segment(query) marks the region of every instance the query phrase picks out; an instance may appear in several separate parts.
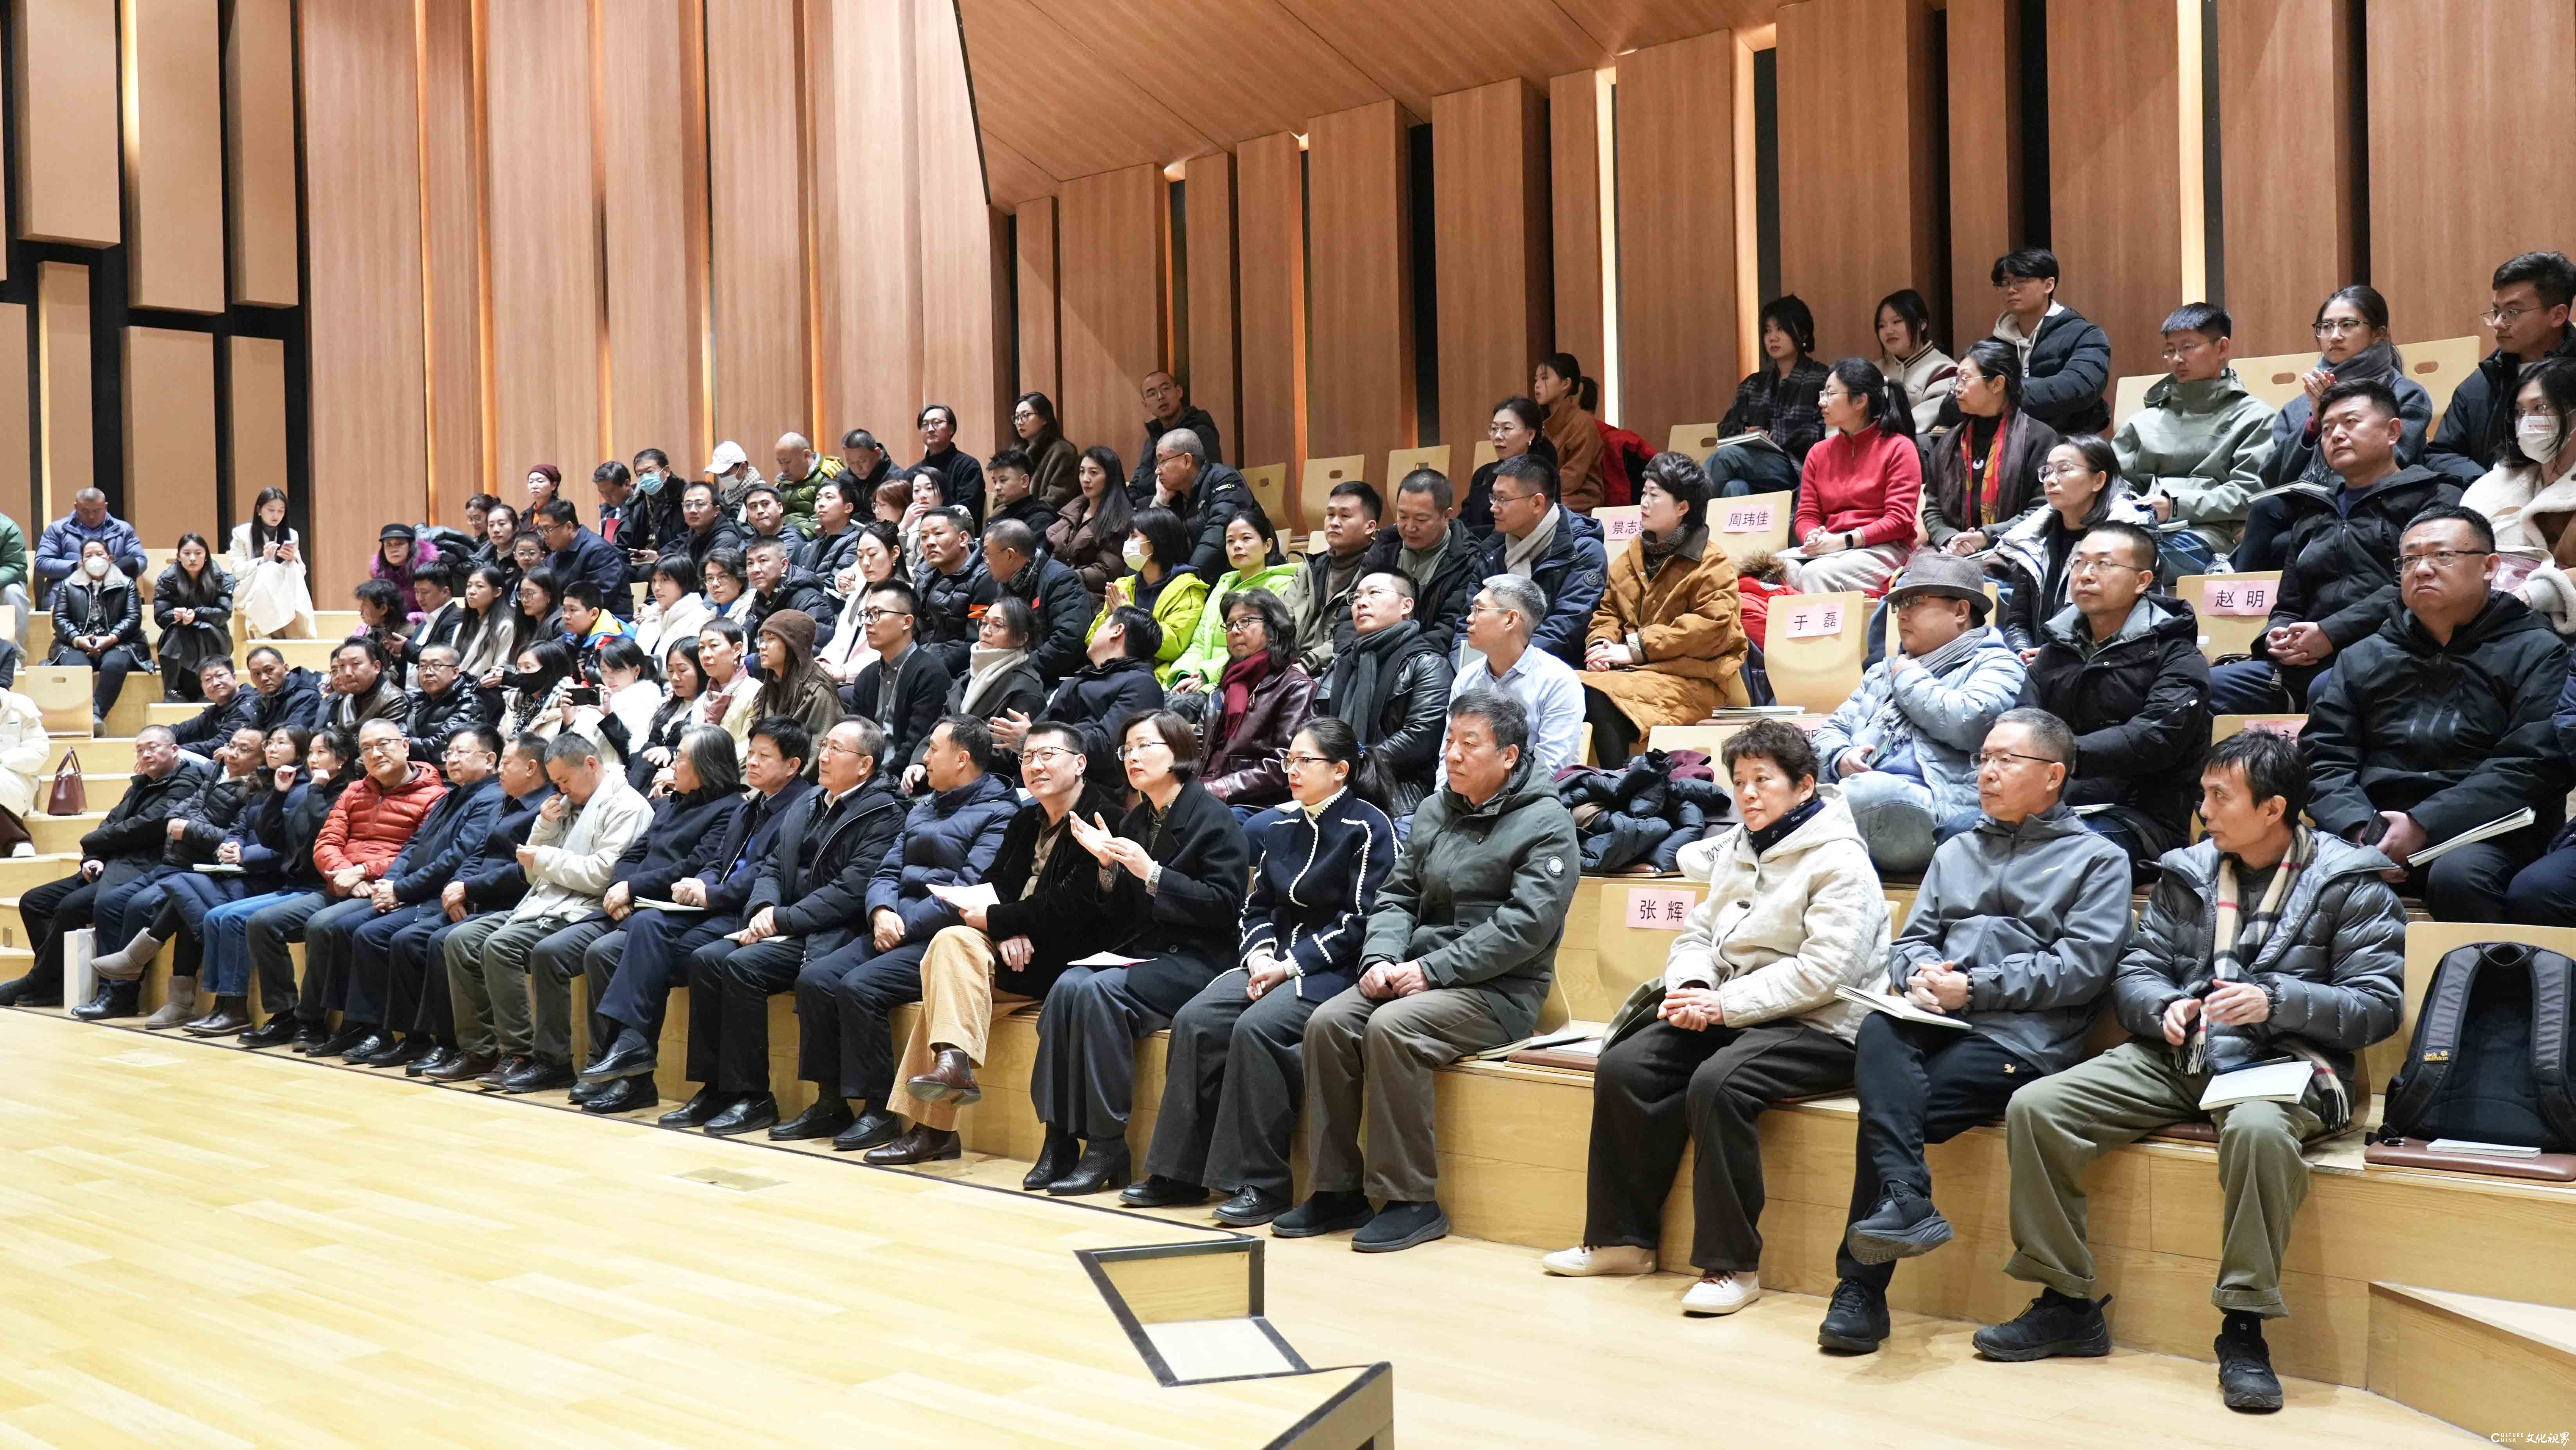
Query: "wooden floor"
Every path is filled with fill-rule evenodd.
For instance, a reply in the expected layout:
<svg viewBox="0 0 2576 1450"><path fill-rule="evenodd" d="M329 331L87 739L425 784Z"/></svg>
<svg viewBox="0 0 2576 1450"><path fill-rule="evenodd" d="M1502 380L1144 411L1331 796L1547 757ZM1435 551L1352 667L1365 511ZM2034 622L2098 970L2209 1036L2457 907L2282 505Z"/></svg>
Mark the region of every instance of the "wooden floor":
<svg viewBox="0 0 2576 1450"><path fill-rule="evenodd" d="M1075 1263L1075 1248L1180 1241L1208 1223L1203 1211L1126 1215L1011 1193L1025 1165L979 1157L919 1175L868 1169L825 1150L732 1143L392 1077L15 1010L0 1017L0 1446L65 1446L1263 1446L1347 1379L1319 1377L1160 1388L1143 1368ZM2290 1381L2288 1411L2256 1426L2218 1406L2207 1364L2125 1351L2098 1361L1993 1366L1970 1357L1967 1325L1904 1315L1883 1354L1845 1360L1814 1349L1819 1300L1774 1294L1731 1320L1685 1320L1675 1309L1682 1278L1572 1282L1540 1276L1531 1250L1455 1238L1395 1256L1355 1256L1340 1238L1268 1244L1268 1317L1311 1365L1395 1364L1397 1435L1406 1446L1704 1447L1721 1422L1731 1443L2372 1447L2468 1444L2466 1434L2361 1390Z"/></svg>

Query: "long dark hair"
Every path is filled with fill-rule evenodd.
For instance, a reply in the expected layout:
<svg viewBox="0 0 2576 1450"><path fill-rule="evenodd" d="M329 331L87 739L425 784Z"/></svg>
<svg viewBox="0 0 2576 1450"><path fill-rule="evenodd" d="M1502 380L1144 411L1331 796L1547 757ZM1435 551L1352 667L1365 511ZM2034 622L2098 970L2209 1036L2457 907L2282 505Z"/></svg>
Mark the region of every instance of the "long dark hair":
<svg viewBox="0 0 2576 1450"><path fill-rule="evenodd" d="M261 490L254 503L249 520L249 545L254 557L260 555L270 543L287 543L295 531L283 520L272 532L261 517L261 512L272 499L282 504L288 503L284 489L272 486Z"/></svg>
<svg viewBox="0 0 2576 1450"><path fill-rule="evenodd" d="M1858 357L1849 357L1836 361L1829 374L1842 384L1846 392L1862 400L1870 422L1892 435L1909 439L1913 437L1913 424L1902 384L1888 379L1873 362Z"/></svg>
<svg viewBox="0 0 2576 1450"><path fill-rule="evenodd" d="M1903 288L1881 299L1873 313L1873 334L1881 313L1893 309L1906 324L1916 352L1932 344L1930 311L1926 300L1920 292L1912 288Z"/></svg>
<svg viewBox="0 0 2576 1450"><path fill-rule="evenodd" d="M1579 360L1570 352L1559 351L1549 353L1537 360L1533 367L1544 367L1558 376L1575 384L1577 405L1587 412L1597 411L1599 391L1597 381L1583 373Z"/></svg>
<svg viewBox="0 0 2576 1450"><path fill-rule="evenodd" d="M1125 486L1122 462L1116 451L1105 446L1095 445L1084 450L1081 457L1101 468L1106 479L1098 509L1093 516L1096 536L1103 539L1123 541L1124 536L1134 528L1135 506Z"/></svg>

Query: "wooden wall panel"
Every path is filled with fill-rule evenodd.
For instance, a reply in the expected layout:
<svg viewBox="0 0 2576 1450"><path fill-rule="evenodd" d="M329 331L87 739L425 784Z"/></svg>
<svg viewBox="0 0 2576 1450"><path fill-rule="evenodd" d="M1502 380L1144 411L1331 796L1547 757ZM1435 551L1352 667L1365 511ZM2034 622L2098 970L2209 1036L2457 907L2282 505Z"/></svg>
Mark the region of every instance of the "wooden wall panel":
<svg viewBox="0 0 2576 1450"><path fill-rule="evenodd" d="M1484 436L1493 403L1527 388L1532 362L1549 349L1554 326L1552 244L1549 198L1550 140L1542 95L1530 82L1516 79L1433 98L1435 220L1441 245L1436 250L1441 439L1467 448ZM1453 466L1467 457L1464 447L1453 453Z"/></svg>
<svg viewBox="0 0 2576 1450"><path fill-rule="evenodd" d="M997 308L1010 283L996 251L955 0L912 0L922 295L937 302L936 318L926 315L922 334L922 387L925 394L954 407L959 445L988 456L1009 432L1002 394L1008 384L996 330Z"/></svg>
<svg viewBox="0 0 2576 1450"><path fill-rule="evenodd" d="M1949 351L1958 356L1974 339L1986 335L2000 309L1990 278L1993 260L2027 241L2022 193L2024 170L2021 81L2019 0L1950 0L1946 13L1946 40L1950 248Z"/></svg>
<svg viewBox="0 0 2576 1450"><path fill-rule="evenodd" d="M922 404L923 261L918 246L920 184L915 118L914 33L905 5L875 0L809 0L812 73L816 266L822 323L823 427L835 446L850 427L869 428L900 461L919 456L913 420Z"/></svg>
<svg viewBox="0 0 2576 1450"><path fill-rule="evenodd" d="M2503 0L2373 0L2367 11L2370 191L2370 280L2389 298L2399 339L2436 339L2478 333L2493 268L2514 254L2533 249L2569 250L2576 241L2576 194L2558 181L2576 171L2576 130L2556 119L2557 99L2576 89L2576 6Z"/></svg>
<svg viewBox="0 0 2576 1450"><path fill-rule="evenodd" d="M218 313L227 306L223 249L211 243L208 222L224 213L221 62L216 6L205 0L127 0L129 61L123 80L129 96L125 143L132 235L128 238L129 298L133 305Z"/></svg>
<svg viewBox="0 0 2576 1450"><path fill-rule="evenodd" d="M1321 455L1361 454L1373 459L1417 441L1414 327L1410 245L1409 164L1405 113L1391 100L1317 117L1310 123L1311 227L1310 446Z"/></svg>
<svg viewBox="0 0 2576 1450"><path fill-rule="evenodd" d="M37 506L34 485L39 430L36 425L29 360L29 308L23 303L0 303L0 426L0 471L0 513L20 522L31 552L46 521Z"/></svg>
<svg viewBox="0 0 2576 1450"><path fill-rule="evenodd" d="M419 10L420 170L416 204L421 208L421 312L426 361L427 457L435 514L445 521L461 524L465 499L488 490L517 506L524 502L523 473L511 474L495 456L489 422L497 404L488 370L487 200L473 6L429 5Z"/></svg>
<svg viewBox="0 0 2576 1450"><path fill-rule="evenodd" d="M1222 152L1190 158L1185 164L1185 215L1188 273L1188 390L1193 400L1216 420L1224 445L1240 460L1242 444L1238 342L1239 332L1237 276L1238 258L1234 159Z"/></svg>
<svg viewBox="0 0 2576 1450"><path fill-rule="evenodd" d="M802 32L796 0L731 0L709 8L706 19L707 91L711 220L712 412L714 437L739 441L765 471L774 441L784 431L812 432L811 315L807 273L808 191L804 181L800 57Z"/></svg>
<svg viewBox="0 0 2576 1450"><path fill-rule="evenodd" d="M705 139L700 62L704 27L696 0L624 0L598 7L603 86L602 133L608 388L603 426L613 455L628 457L646 445L664 448L685 476L705 461L707 451L705 318L707 253Z"/></svg>
<svg viewBox="0 0 2576 1450"><path fill-rule="evenodd" d="M214 338L213 333L130 326L124 334L123 388L126 476L124 514L148 548L173 547L183 531L208 534L217 553L222 549L215 491L209 484L218 475Z"/></svg>
<svg viewBox="0 0 2576 1450"><path fill-rule="evenodd" d="M1552 226L1553 332L1548 349L1569 351L1596 368L1606 349L1603 311L1600 146L1597 72L1588 70L1552 78L1548 94Z"/></svg>
<svg viewBox="0 0 2576 1450"><path fill-rule="evenodd" d="M1062 374L1059 349L1057 224L1056 202L1051 196L1022 203L1017 210L1015 227L1016 309L1019 390L1041 392L1060 404Z"/></svg>
<svg viewBox="0 0 2576 1450"><path fill-rule="evenodd" d="M1142 166L1067 181L1060 192L1061 342L1064 393L1059 410L1069 437L1108 441L1132 469L1134 451L1142 447L1140 388L1145 375L1169 363L1163 352L1167 326L1166 257L1169 210L1165 182L1158 167Z"/></svg>
<svg viewBox="0 0 2576 1450"><path fill-rule="evenodd" d="M12 157L20 237L96 246L114 245L121 240L118 7L106 0L18 0L11 8L16 106Z"/></svg>
<svg viewBox="0 0 2576 1450"><path fill-rule="evenodd" d="M2048 9L2048 54L2051 244L2062 265L2058 299L2104 327L2112 340L2114 376L2158 371L2159 322L2186 298L2182 263L2179 26L2173 0L2053 0Z"/></svg>
<svg viewBox="0 0 2576 1450"><path fill-rule="evenodd" d="M39 264L35 387L40 431L35 517L38 526L68 511L74 494L94 484L94 427L91 278L88 267L48 261Z"/></svg>
<svg viewBox="0 0 2576 1450"><path fill-rule="evenodd" d="M1819 357L1880 356L1873 313L1879 297L1912 286L1940 304L1943 279L1936 277L1932 55L1929 10L1924 0L1806 0L1780 7L1777 18L1781 286L1806 300L1815 313ZM1854 128L1824 118L1868 116L1874 124Z"/></svg>
<svg viewBox="0 0 2576 1450"><path fill-rule="evenodd" d="M1246 140L1237 147L1242 408L1242 441L1231 445L1230 461L1246 467L1285 463L1291 480L1300 478L1307 455L1307 315L1303 155L1295 135L1283 133ZM1122 455L1136 444L1121 444Z"/></svg>
<svg viewBox="0 0 2576 1450"><path fill-rule="evenodd" d="M309 353L312 479L321 499L313 506L313 594L326 605L342 599L360 576L377 527L387 518L418 518L427 501L419 144L411 9L370 0L302 0L301 69L305 79L308 277L312 318Z"/></svg>
<svg viewBox="0 0 2576 1450"><path fill-rule="evenodd" d="M235 0L227 9L224 40L225 172L232 200L227 219L230 243L230 295L234 303L292 307L300 301L293 0Z"/></svg>
<svg viewBox="0 0 2576 1450"><path fill-rule="evenodd" d="M286 354L282 341L238 336L228 338L228 446L232 492L223 516L236 524L249 518L259 493L269 487L284 489L287 483Z"/></svg>
<svg viewBox="0 0 2576 1450"><path fill-rule="evenodd" d="M1723 411L1746 367L1736 347L1733 38L1723 31L1637 50L1618 59L1618 170L1623 416L1616 421L1651 440L1663 439L1673 424L1710 420Z"/></svg>
<svg viewBox="0 0 2576 1450"><path fill-rule="evenodd" d="M519 480L536 462L556 463L568 481L565 497L587 504L586 476L608 448L601 426L603 300L599 256L600 217L592 164L590 14L586 0L486 0L484 64L487 129L486 173L491 305L492 430L500 477Z"/></svg>
<svg viewBox="0 0 2576 1450"><path fill-rule="evenodd" d="M2360 138L2348 124L2357 77L2348 63L2355 6L2352 0L2238 0L2217 7L2225 304L2232 315L2237 352L2252 355L2285 354L2310 347L2315 307L2328 293L2359 278L2357 162Z"/></svg>

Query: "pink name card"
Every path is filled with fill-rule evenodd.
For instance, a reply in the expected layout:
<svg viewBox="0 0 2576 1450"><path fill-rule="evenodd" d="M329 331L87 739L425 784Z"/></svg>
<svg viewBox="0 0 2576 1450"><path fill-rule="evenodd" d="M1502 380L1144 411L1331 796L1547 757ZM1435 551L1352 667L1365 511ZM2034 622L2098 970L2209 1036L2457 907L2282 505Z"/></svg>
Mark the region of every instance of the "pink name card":
<svg viewBox="0 0 2576 1450"><path fill-rule="evenodd" d="M1788 638L1807 638L1834 636L1843 632L1845 624L1843 604L1837 603L1795 605L1784 599L1773 603L1774 615L1785 612Z"/></svg>
<svg viewBox="0 0 2576 1450"><path fill-rule="evenodd" d="M1777 533L1781 531L1777 502L1721 504L1720 532L1727 534Z"/></svg>
<svg viewBox="0 0 2576 1450"><path fill-rule="evenodd" d="M2210 579L2204 583L2203 612L2209 615L2227 617L2269 617L2278 591L2277 580L2235 581L2223 579Z"/></svg>
<svg viewBox="0 0 2576 1450"><path fill-rule="evenodd" d="M1697 892L1663 888L1629 888L1627 895L1626 924L1633 929L1677 931L1681 930L1689 913L1697 903Z"/></svg>
<svg viewBox="0 0 2576 1450"><path fill-rule="evenodd" d="M1606 551L1613 552L1642 533L1642 522L1639 508L1631 506L1597 508L1593 516L1604 529Z"/></svg>

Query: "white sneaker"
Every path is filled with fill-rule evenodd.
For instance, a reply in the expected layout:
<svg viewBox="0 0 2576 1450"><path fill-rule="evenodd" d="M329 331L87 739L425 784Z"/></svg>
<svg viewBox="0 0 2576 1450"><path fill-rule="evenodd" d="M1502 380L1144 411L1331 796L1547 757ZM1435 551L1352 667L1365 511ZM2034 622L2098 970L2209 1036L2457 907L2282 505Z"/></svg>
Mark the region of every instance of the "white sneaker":
<svg viewBox="0 0 2576 1450"><path fill-rule="evenodd" d="M1641 1275L1654 1272L1656 1266L1655 1255L1647 1250L1631 1246L1579 1246L1547 1254L1542 1261L1542 1267L1548 1274L1570 1277L1582 1277L1606 1275Z"/></svg>
<svg viewBox="0 0 2576 1450"><path fill-rule="evenodd" d="M11 851L10 855L12 859L34 857L38 852L32 841L20 841Z"/></svg>
<svg viewBox="0 0 2576 1450"><path fill-rule="evenodd" d="M1762 1290L1757 1274L1750 1272L1709 1275L1695 1283L1682 1297L1682 1308L1687 1315L1725 1315L1738 1311L1760 1297Z"/></svg>

